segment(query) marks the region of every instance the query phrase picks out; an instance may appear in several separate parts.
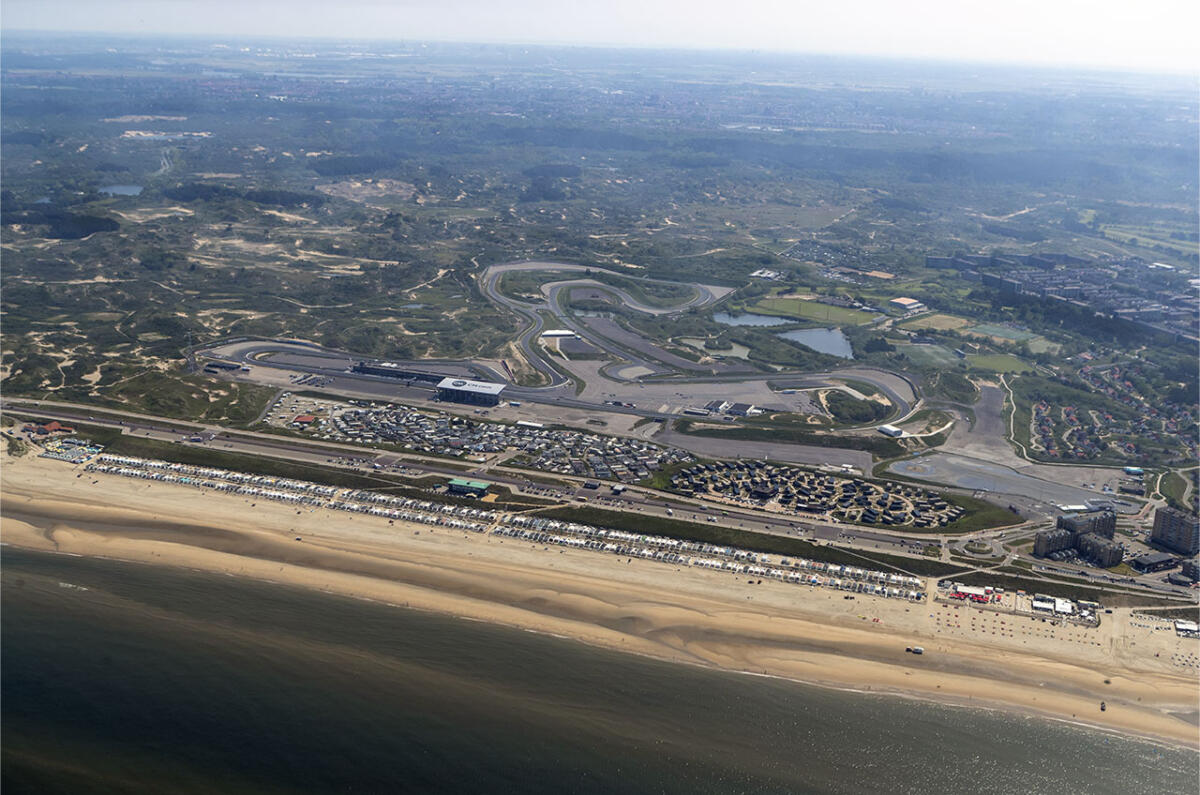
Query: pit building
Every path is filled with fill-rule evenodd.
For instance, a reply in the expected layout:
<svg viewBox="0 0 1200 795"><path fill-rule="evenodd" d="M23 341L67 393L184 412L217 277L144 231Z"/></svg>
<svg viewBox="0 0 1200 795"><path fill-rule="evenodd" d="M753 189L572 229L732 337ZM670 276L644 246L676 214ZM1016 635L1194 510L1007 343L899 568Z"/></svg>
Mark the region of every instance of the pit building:
<svg viewBox="0 0 1200 795"><path fill-rule="evenodd" d="M495 406L499 404L501 394L507 385L501 383L474 381L459 378L445 377L437 385L437 395L440 400L452 402L486 406Z"/></svg>

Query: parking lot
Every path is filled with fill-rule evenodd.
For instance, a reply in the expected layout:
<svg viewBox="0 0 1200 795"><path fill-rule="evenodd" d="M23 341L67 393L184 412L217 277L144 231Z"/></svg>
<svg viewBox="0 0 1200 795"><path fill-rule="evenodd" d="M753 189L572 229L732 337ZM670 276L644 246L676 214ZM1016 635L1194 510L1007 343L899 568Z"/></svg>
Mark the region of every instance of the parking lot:
<svg viewBox="0 0 1200 795"><path fill-rule="evenodd" d="M631 483L643 480L662 467L694 460L686 451L659 446L643 440L598 435L582 431L552 428L528 421L503 423L392 404L351 404L285 396L268 414L269 424L304 431L320 439L365 444L391 443L417 453L464 458L481 463L502 460L510 466L522 466L548 473L581 476ZM482 417L490 415L486 408L475 411Z"/></svg>

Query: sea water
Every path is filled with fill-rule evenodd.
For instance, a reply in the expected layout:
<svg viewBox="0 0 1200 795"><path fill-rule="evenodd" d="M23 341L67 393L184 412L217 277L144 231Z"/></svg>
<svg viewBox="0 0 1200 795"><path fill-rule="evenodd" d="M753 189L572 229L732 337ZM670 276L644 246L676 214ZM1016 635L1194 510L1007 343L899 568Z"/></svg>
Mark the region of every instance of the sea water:
<svg viewBox="0 0 1200 795"><path fill-rule="evenodd" d="M792 793L1162 793L1195 791L1197 753L1049 720L872 694L853 693L642 658L551 637L381 604L205 573L4 548L3 555L2 693L4 750L0 768L4 792L249 792Z"/></svg>

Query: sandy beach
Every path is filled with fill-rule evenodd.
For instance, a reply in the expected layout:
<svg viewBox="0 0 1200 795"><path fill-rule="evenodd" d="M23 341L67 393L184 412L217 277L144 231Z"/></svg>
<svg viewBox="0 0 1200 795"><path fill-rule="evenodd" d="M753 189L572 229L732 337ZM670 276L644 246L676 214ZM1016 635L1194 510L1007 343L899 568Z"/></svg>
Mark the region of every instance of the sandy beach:
<svg viewBox="0 0 1200 795"><path fill-rule="evenodd" d="M962 605L920 604L863 596L847 601L841 593L766 580L753 584L742 577L587 551L578 551L322 509L303 508L202 491L184 486L89 473L67 464L28 456L18 459L4 456L0 480L3 542L14 546L196 569L283 583L543 632L659 658L833 686L1026 711L1197 748L1200 688L1194 668L1177 665L1177 655L1200 653L1200 641L1149 626L1118 608L1096 629L1056 627L1028 617L999 615ZM925 646L923 657L904 653L912 644Z"/></svg>

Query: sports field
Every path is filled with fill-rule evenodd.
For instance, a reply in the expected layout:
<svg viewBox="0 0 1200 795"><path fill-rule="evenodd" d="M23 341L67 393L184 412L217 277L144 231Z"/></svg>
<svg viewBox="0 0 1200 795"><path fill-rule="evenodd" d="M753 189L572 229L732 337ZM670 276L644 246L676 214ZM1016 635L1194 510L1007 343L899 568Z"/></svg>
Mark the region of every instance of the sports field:
<svg viewBox="0 0 1200 795"><path fill-rule="evenodd" d="M896 344L897 351L905 354L917 366L946 368L957 366L961 360L949 349L936 345L910 345Z"/></svg>
<svg viewBox="0 0 1200 795"><path fill-rule="evenodd" d="M1014 329L1006 326L985 323L972 326L966 333L980 336L989 337L1002 341L1009 341L1020 342L1030 340L1037 336L1033 333L1025 330Z"/></svg>
<svg viewBox="0 0 1200 795"><path fill-rule="evenodd" d="M1057 354L1061 348L1059 344L1051 342L1043 337L1037 336L1028 341L1029 351L1035 354L1048 352Z"/></svg>
<svg viewBox="0 0 1200 795"><path fill-rule="evenodd" d="M905 328L918 330L923 329L940 330L949 330L958 329L970 325L970 321L960 317L939 313L919 316L899 324Z"/></svg>
<svg viewBox="0 0 1200 795"><path fill-rule="evenodd" d="M1010 373L1033 372L1033 367L1017 357L1010 354L987 354L983 355L968 355L967 361L973 369L997 373Z"/></svg>

